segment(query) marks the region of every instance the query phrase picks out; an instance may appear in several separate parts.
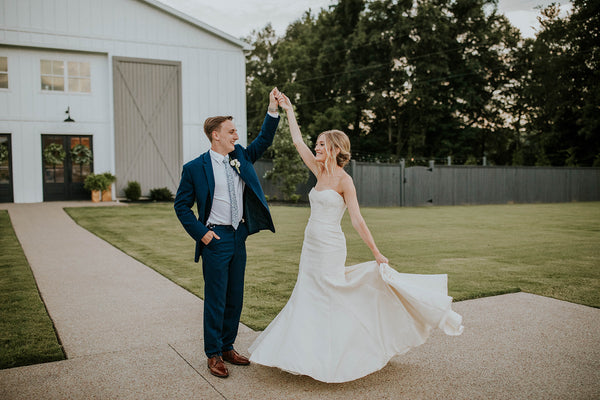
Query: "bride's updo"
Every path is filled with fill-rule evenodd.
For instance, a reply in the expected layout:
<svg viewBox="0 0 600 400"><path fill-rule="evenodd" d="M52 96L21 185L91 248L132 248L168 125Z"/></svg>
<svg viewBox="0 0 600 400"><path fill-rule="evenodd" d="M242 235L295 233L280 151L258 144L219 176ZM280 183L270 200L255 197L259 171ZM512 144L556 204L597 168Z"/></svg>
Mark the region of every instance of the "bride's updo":
<svg viewBox="0 0 600 400"><path fill-rule="evenodd" d="M321 133L319 137L324 137L326 145L325 147L327 156L324 164L324 170L331 174L335 165L343 167L349 162L351 157L350 148L350 141L347 135L343 132L339 130L329 130ZM339 148L339 152L336 157L336 152Z"/></svg>

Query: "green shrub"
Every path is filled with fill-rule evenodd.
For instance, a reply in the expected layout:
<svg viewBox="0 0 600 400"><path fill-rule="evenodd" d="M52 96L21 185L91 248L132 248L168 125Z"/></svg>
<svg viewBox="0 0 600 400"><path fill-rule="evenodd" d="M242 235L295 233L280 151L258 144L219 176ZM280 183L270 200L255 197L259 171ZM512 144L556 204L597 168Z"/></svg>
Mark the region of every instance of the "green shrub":
<svg viewBox="0 0 600 400"><path fill-rule="evenodd" d="M99 190L103 191L107 189L110 184L109 182L103 174L97 174L91 173L84 179L84 189L91 191L95 190Z"/></svg>
<svg viewBox="0 0 600 400"><path fill-rule="evenodd" d="M127 187L124 190L126 198L131 201L138 201L141 196L141 188L140 184L136 181L128 181Z"/></svg>
<svg viewBox="0 0 600 400"><path fill-rule="evenodd" d="M295 195L298 184L305 183L309 176L309 171L304 164L292 140L290 133L286 115L282 114L278 133L274 138L273 143L269 150L273 157L272 169L265 173L264 178L272 182L276 185L283 195L282 200L290 200L298 202L291 197ZM303 137L304 142L310 147L310 137L306 133ZM273 197L272 201L277 200Z"/></svg>
<svg viewBox="0 0 600 400"><path fill-rule="evenodd" d="M109 172L104 172L102 175L105 177L108 182L108 185L110 185L116 181L116 176Z"/></svg>
<svg viewBox="0 0 600 400"><path fill-rule="evenodd" d="M290 200L294 203L298 203L299 199L300 201L301 195L297 194L293 194L291 195L290 196Z"/></svg>
<svg viewBox="0 0 600 400"><path fill-rule="evenodd" d="M173 193L166 187L162 187L164 188L159 188L151 189L150 192L150 196L151 200L156 201L172 201L173 199Z"/></svg>
<svg viewBox="0 0 600 400"><path fill-rule="evenodd" d="M473 156L469 156L465 162L464 165L478 165L478 162L477 158Z"/></svg>

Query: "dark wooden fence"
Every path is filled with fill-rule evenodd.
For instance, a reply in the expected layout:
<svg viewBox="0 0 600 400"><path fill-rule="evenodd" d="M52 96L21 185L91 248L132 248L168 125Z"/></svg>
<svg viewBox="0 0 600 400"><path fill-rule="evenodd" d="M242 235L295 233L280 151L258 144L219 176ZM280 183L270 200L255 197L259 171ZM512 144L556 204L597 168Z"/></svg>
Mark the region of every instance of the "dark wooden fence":
<svg viewBox="0 0 600 400"><path fill-rule="evenodd" d="M431 162L429 167L418 166L405 168L403 163L395 164L381 164L356 162L352 161L347 169L352 176L356 187L359 201L362 206L386 207L393 206L449 205L478 204L539 203L582 201L600 201L600 168L540 167L466 166L457 166L435 165ZM271 168L271 161L260 160L254 165L267 195L281 199L282 195L275 185L263 178L265 172ZM312 175L306 183L299 185L297 191L303 201L307 201L307 194L316 181Z"/></svg>

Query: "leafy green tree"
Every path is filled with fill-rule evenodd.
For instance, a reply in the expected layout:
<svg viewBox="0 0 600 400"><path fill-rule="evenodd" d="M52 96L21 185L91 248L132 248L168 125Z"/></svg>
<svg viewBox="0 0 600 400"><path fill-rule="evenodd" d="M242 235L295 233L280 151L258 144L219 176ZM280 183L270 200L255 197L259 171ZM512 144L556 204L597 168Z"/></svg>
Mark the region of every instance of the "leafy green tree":
<svg viewBox="0 0 600 400"><path fill-rule="evenodd" d="M531 102L528 128L531 151L536 157L535 164L568 165L592 165L600 152L600 114L598 110L600 103L600 59L600 1L574 0L572 13L564 18L560 18L560 7L554 4L544 9L540 18L541 28L531 49L530 75L524 86L522 100Z"/></svg>
<svg viewBox="0 0 600 400"><path fill-rule="evenodd" d="M281 119L277 134L270 149L273 157L273 168L266 173L265 177L269 180L275 183L284 195L286 199L293 199L298 185L306 182L309 176L309 170L304 164L295 147L292 140L288 122L285 114L281 114ZM306 134L303 134L304 141L310 146L310 140Z"/></svg>
<svg viewBox="0 0 600 400"><path fill-rule="evenodd" d="M276 72L272 66L272 62L276 45L278 40L272 27L269 23L261 31L253 31L251 35L245 39L248 43L252 44L253 48L247 56L246 67L246 90L247 112L247 123L249 135L248 140L249 142L257 136L265 116L269 93L275 85L276 77Z"/></svg>
<svg viewBox="0 0 600 400"><path fill-rule="evenodd" d="M451 156L457 160L480 159L485 156L493 164L554 165L589 165L600 160L598 65L598 17L598 0L574 0L573 15L561 19L556 5L543 10L542 29L536 38L524 40L504 16L497 14L497 0L341 0L314 16L309 11L289 26L284 36L277 39L269 26L252 37L254 49L248 56L248 124L257 132L264 115L264 99L271 87L277 86L291 98L306 131L313 139L322 131L334 128L343 130L350 136L354 159L433 158Z"/></svg>
<svg viewBox="0 0 600 400"><path fill-rule="evenodd" d="M346 80L355 82L353 92L361 94L355 98L361 102L356 106L360 111L360 120L355 119L354 124L362 126L359 139L353 148L358 159L382 158L394 152L398 154L404 150L406 142L403 137L400 125L400 113L405 101L409 88L406 84L410 72L401 53L400 48L407 43L410 26L408 18L412 5L412 1L386 1L370 2L352 37L352 42L349 47Z"/></svg>

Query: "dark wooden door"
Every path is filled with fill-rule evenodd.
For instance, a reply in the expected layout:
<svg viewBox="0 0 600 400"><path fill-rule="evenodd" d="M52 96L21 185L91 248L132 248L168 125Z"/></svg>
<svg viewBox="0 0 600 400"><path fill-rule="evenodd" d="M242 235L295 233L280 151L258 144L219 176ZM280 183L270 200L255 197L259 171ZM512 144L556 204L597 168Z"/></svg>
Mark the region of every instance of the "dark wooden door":
<svg viewBox="0 0 600 400"><path fill-rule="evenodd" d="M42 135L42 157L43 171L44 201L77 200L83 200L90 199L90 193L84 189L83 185L86 176L93 172L93 163L91 159L86 163L76 163L72 156L71 152L74 147L78 145L82 145L93 151L92 142L92 137L88 135Z"/></svg>
<svg viewBox="0 0 600 400"><path fill-rule="evenodd" d="M12 157L11 134L0 134L0 202L13 202L14 200L13 194L12 161Z"/></svg>

